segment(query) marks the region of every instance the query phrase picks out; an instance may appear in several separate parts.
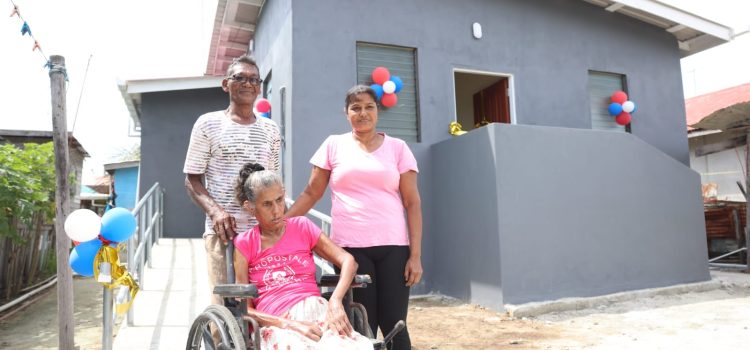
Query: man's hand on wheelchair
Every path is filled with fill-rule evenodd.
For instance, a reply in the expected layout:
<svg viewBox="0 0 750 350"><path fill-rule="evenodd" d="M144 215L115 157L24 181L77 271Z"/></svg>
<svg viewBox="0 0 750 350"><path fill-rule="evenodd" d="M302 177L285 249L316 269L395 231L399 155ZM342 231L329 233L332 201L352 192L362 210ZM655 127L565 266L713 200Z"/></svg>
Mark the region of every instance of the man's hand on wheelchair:
<svg viewBox="0 0 750 350"><path fill-rule="evenodd" d="M229 213L222 209L218 209L211 212L209 216L213 224L213 229L216 235L220 238L222 242L226 244L228 240L231 240L236 234L236 225L235 218Z"/></svg>
<svg viewBox="0 0 750 350"><path fill-rule="evenodd" d="M341 300L329 300L327 313L326 314L326 322L327 328L337 333L337 334L349 337L352 335L353 330L342 304Z"/></svg>
<svg viewBox="0 0 750 350"><path fill-rule="evenodd" d="M283 328L292 330L297 332L315 341L320 341L323 334L323 330L314 322L302 321L291 320L287 320L285 323Z"/></svg>

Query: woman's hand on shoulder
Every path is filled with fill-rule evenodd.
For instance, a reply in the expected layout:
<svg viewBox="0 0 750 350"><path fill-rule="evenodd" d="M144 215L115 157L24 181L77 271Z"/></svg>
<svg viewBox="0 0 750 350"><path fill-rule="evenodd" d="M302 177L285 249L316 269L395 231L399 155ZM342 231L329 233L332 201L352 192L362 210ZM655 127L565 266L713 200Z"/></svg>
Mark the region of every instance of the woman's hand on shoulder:
<svg viewBox="0 0 750 350"><path fill-rule="evenodd" d="M323 334L323 330L314 322L291 320L286 320L283 328L295 331L315 341L320 341Z"/></svg>
<svg viewBox="0 0 750 350"><path fill-rule="evenodd" d="M327 328L332 330L338 334L347 336L351 336L353 329L344 310L342 302L339 300L330 300L328 304L328 309L326 315L326 322Z"/></svg>
<svg viewBox="0 0 750 350"><path fill-rule="evenodd" d="M421 261L421 257L412 256L411 255L407 261L404 274L406 285L410 287L420 282L423 272Z"/></svg>

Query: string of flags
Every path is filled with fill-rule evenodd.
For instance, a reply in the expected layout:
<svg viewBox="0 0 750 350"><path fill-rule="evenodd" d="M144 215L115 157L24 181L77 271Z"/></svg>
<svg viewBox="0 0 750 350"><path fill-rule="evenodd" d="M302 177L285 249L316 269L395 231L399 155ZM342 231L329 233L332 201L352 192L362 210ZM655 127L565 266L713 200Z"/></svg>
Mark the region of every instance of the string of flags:
<svg viewBox="0 0 750 350"><path fill-rule="evenodd" d="M30 26L26 20L24 19L18 6L13 0L9 0L13 6L13 9L9 17L15 17L19 18L22 23L21 29L20 31L22 36L28 35L33 41L32 51L38 51L43 58L45 62L45 67L50 69L54 68L50 62L48 58L44 53L40 44L33 34Z"/></svg>

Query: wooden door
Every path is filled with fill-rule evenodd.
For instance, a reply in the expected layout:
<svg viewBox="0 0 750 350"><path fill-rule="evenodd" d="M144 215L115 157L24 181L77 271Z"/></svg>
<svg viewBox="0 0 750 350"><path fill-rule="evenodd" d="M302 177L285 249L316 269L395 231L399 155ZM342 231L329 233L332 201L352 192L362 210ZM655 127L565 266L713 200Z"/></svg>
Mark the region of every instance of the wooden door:
<svg viewBox="0 0 750 350"><path fill-rule="evenodd" d="M510 123L508 88L508 78L503 78L495 83L473 95L474 118L475 126L480 126L489 123Z"/></svg>

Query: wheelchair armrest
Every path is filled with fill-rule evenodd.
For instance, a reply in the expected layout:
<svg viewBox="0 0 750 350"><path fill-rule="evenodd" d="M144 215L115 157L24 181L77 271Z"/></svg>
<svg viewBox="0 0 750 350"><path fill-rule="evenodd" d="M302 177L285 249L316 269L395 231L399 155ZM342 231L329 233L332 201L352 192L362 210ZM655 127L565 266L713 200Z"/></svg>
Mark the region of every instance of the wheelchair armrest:
<svg viewBox="0 0 750 350"><path fill-rule="evenodd" d="M326 275L322 275L320 281L319 285L322 287L335 287L338 283L341 275L334 275L328 274ZM364 288L367 284L372 283L371 277L368 275L355 275L353 281L351 285L352 288Z"/></svg>
<svg viewBox="0 0 750 350"><path fill-rule="evenodd" d="M256 285L252 284L221 284L214 287L213 293L219 295L224 298L230 297L245 298L253 298L257 297L258 293Z"/></svg>

